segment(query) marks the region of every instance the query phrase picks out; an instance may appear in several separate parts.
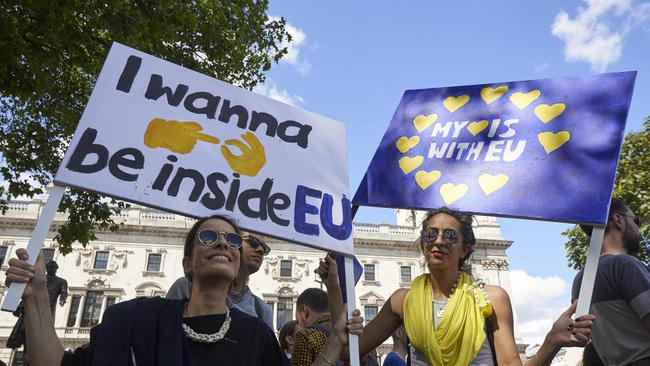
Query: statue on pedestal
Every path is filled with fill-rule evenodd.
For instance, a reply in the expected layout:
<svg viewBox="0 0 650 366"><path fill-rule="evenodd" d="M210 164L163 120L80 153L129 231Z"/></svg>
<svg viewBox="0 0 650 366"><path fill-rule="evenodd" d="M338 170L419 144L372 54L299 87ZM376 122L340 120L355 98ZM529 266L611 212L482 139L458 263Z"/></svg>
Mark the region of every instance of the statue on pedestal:
<svg viewBox="0 0 650 366"><path fill-rule="evenodd" d="M65 304L68 295L67 288L67 281L55 275L59 267L55 261L51 261L46 264L47 278L47 286L49 297L50 306L52 313L53 320L54 320L57 300L61 307ZM15 349L27 344L26 343L25 336L24 313L24 308L22 302L21 302L16 310L13 314L18 317L18 319L7 341L7 347ZM27 352L26 347L24 351L25 355Z"/></svg>

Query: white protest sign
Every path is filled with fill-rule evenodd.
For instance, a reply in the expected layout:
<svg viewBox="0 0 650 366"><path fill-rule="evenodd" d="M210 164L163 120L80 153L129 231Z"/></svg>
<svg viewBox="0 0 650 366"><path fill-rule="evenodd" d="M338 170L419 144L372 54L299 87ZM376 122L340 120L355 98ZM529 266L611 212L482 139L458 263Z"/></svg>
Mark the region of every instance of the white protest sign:
<svg viewBox="0 0 650 366"><path fill-rule="evenodd" d="M114 42L73 138L55 178L55 184L80 188L193 217L221 214L235 217L243 228L318 248L345 254L353 254L351 206L349 196L346 139L344 124L256 94Z"/></svg>

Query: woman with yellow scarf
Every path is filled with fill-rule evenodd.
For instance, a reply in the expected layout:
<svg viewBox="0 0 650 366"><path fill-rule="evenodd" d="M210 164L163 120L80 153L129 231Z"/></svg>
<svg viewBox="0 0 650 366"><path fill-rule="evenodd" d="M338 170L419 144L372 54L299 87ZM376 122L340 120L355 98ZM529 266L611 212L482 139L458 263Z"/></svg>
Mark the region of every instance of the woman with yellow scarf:
<svg viewBox="0 0 650 366"><path fill-rule="evenodd" d="M441 208L428 213L423 222L419 244L430 272L417 277L413 282L410 289L400 289L393 293L376 317L367 324L359 341L360 354L364 354L382 344L400 325L404 325L413 350L410 365L464 366L521 365L514 337L512 309L508 295L501 287L478 284L461 269L464 262L470 255L476 242L472 227L472 216L456 212L446 208ZM537 353L526 365L549 365L562 346L584 346L590 337L593 315L585 315L573 321L570 316L575 312L575 303L557 319ZM336 264L329 255L321 264L318 270L327 287L330 300L330 309L334 318L344 311ZM571 341L571 334L579 341Z"/></svg>

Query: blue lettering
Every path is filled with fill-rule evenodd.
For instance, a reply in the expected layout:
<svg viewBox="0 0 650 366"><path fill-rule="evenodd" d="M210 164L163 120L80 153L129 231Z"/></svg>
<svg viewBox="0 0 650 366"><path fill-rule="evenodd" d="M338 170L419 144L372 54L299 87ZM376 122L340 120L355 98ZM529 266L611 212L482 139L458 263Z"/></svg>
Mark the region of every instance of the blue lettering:
<svg viewBox="0 0 650 366"><path fill-rule="evenodd" d="M314 224L310 224L306 222L306 214L315 215L319 213L318 207L309 204L305 201L307 196L320 199L322 195L322 192L298 184L296 191L296 199L294 211L294 227L297 232L308 235L315 236L319 236L319 226Z"/></svg>
<svg viewBox="0 0 650 366"><path fill-rule="evenodd" d="M351 201L344 195L341 201L343 217L342 222L340 225L333 224L333 214L332 216L333 199L330 194L324 193L320 213L321 224L326 232L332 237L339 240L346 240L351 234L352 230L351 207Z"/></svg>

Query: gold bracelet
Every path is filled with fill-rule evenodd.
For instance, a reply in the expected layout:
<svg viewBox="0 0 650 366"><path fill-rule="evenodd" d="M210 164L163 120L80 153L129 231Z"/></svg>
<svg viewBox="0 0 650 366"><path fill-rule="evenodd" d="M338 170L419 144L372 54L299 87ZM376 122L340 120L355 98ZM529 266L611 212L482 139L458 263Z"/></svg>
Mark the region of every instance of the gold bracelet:
<svg viewBox="0 0 650 366"><path fill-rule="evenodd" d="M328 365L335 366L335 364L327 359L320 353L319 352L318 357L325 361Z"/></svg>

